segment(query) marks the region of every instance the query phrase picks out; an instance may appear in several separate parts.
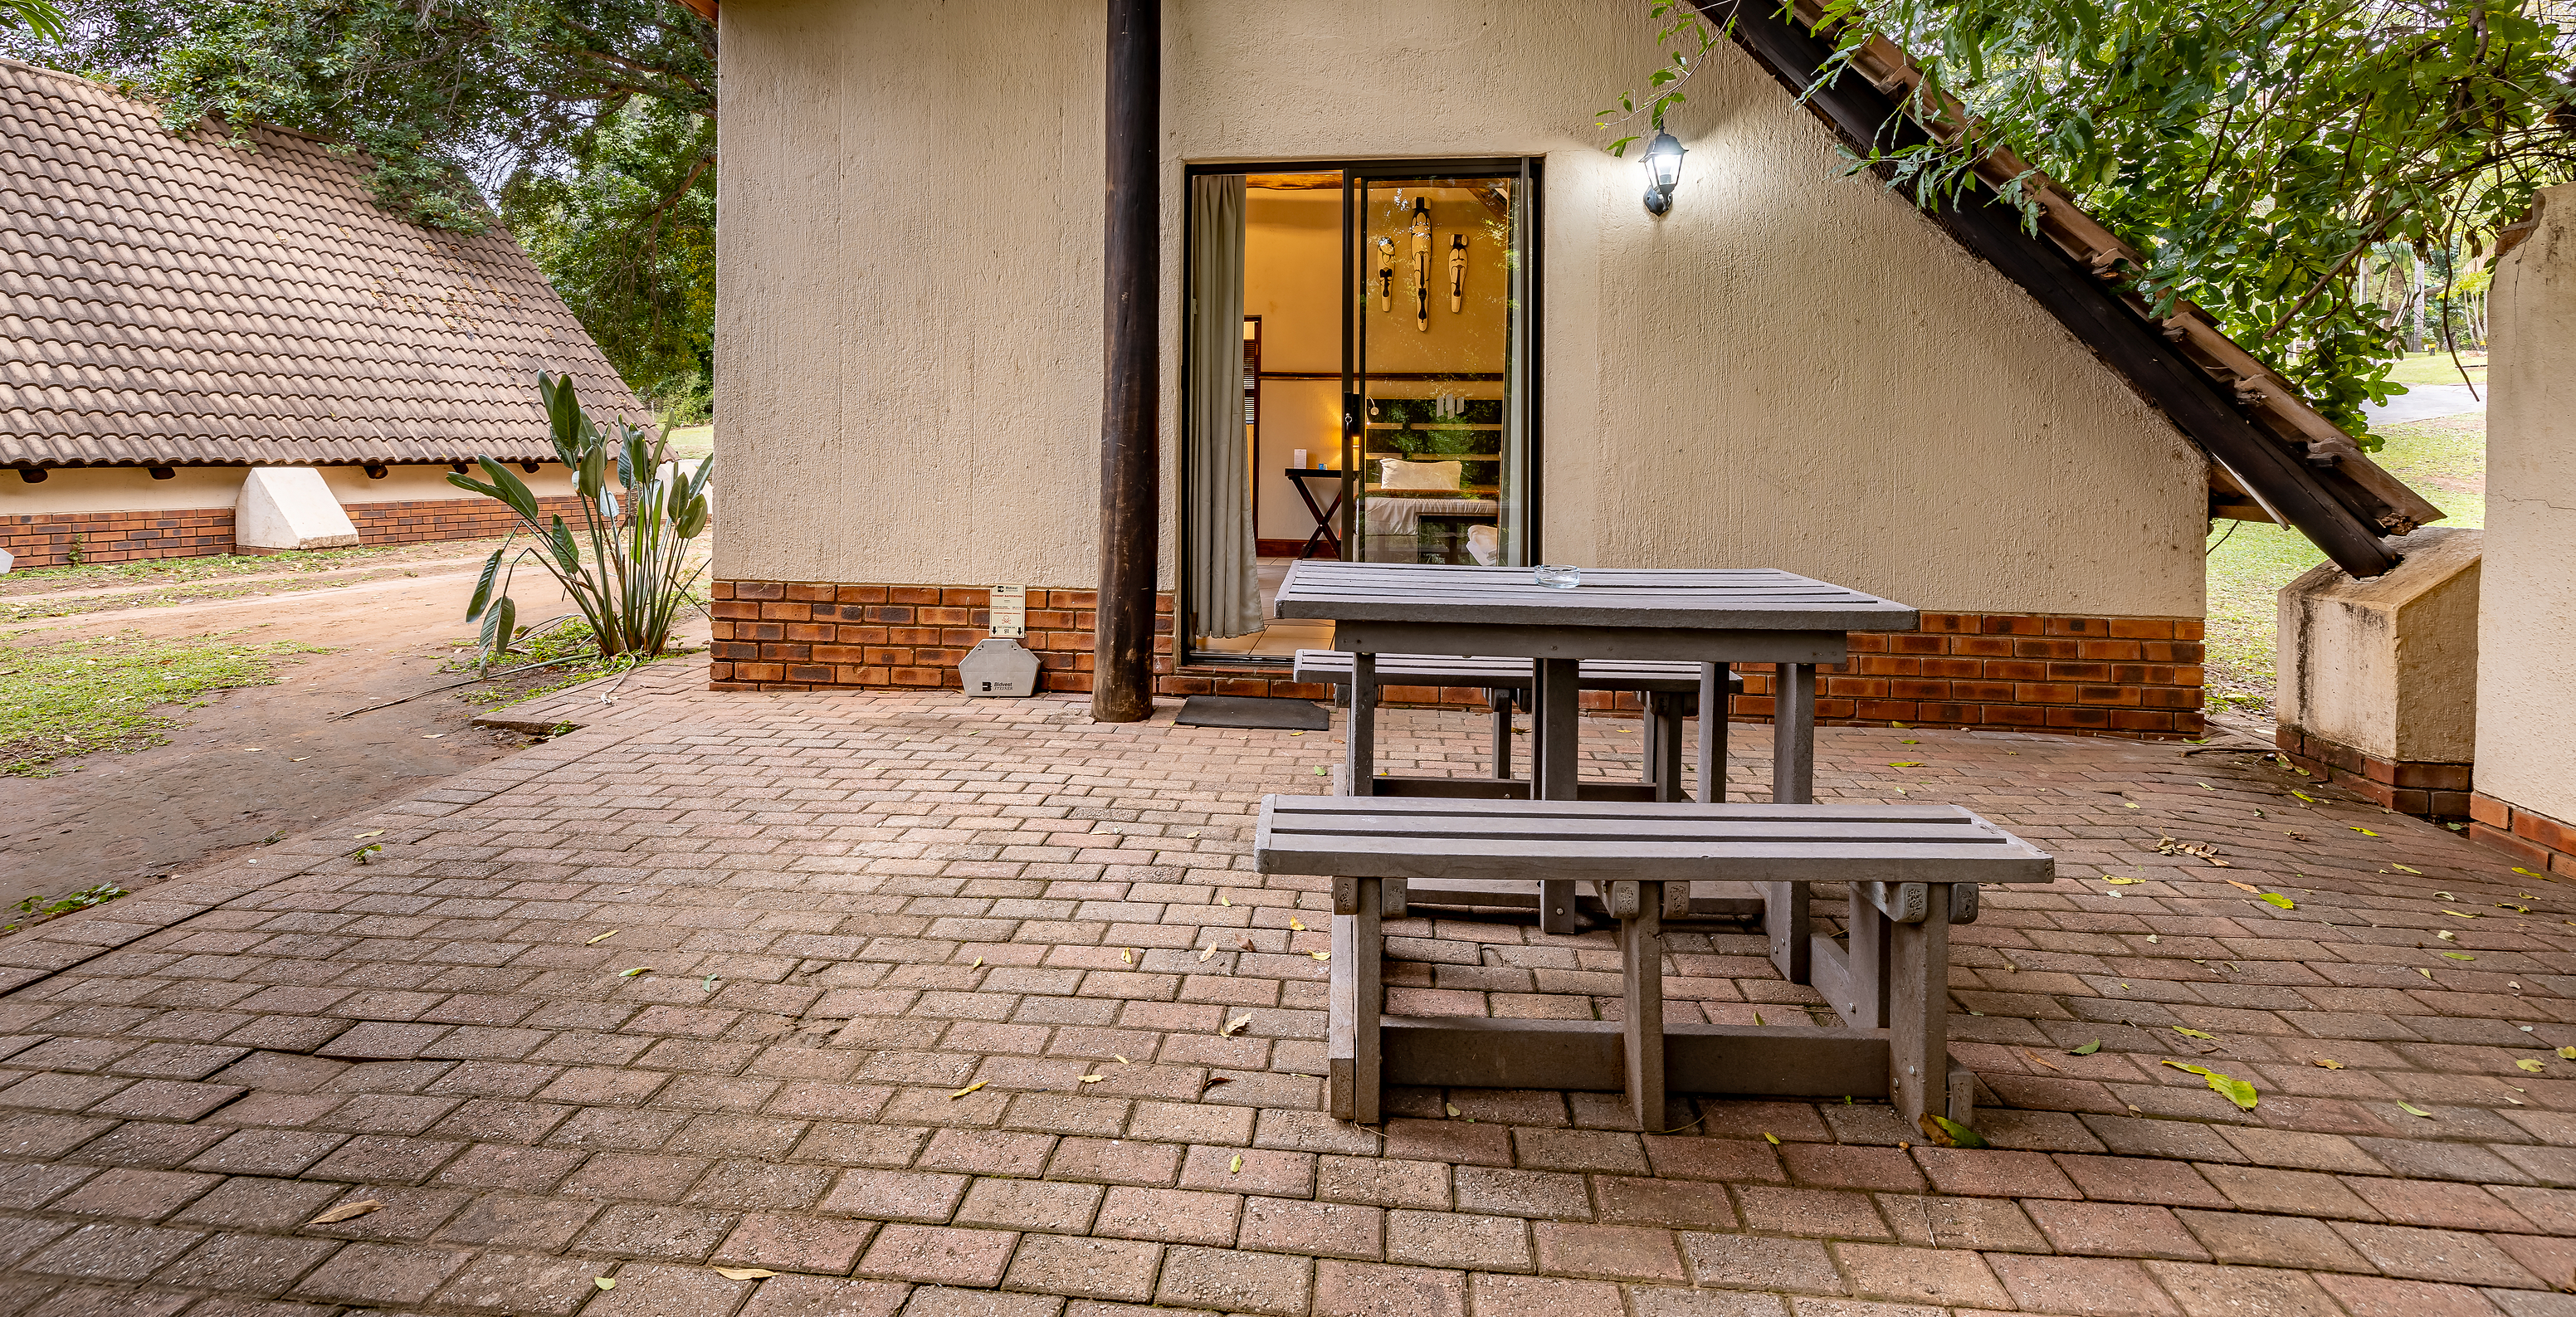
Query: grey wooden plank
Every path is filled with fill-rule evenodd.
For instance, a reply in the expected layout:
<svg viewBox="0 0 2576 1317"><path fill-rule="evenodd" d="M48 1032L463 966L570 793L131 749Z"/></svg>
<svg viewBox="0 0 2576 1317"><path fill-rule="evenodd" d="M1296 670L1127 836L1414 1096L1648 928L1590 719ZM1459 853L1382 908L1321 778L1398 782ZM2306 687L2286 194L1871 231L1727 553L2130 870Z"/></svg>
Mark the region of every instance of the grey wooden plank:
<svg viewBox="0 0 2576 1317"><path fill-rule="evenodd" d="M1373 655L1363 652L1355 655L1345 731L1348 790L1355 795L1368 795L1374 790L1374 741L1376 690L1373 680Z"/></svg>
<svg viewBox="0 0 2576 1317"><path fill-rule="evenodd" d="M1332 960L1328 971L1327 1066L1327 1109L1336 1119L1351 1120L1356 1105L1357 981L1352 971L1358 959L1347 924L1336 915L1330 931Z"/></svg>
<svg viewBox="0 0 2576 1317"><path fill-rule="evenodd" d="M1900 1118L1909 1129L1921 1129L1926 1111L1946 1113L1949 1091L1949 1062L1946 1038L1948 991L1946 970L1948 901L1945 894L1929 903L1926 917L1917 924L1888 924L1888 981L1889 1094Z"/></svg>
<svg viewBox="0 0 2576 1317"><path fill-rule="evenodd" d="M1707 663L1700 665L1696 801L1703 804L1724 802L1729 708L1726 698L1732 690L1741 689L1741 681L1723 664Z"/></svg>
<svg viewBox="0 0 2576 1317"><path fill-rule="evenodd" d="M1960 853L1960 848L1854 845L1826 853L1811 843L1770 843L1729 846L1640 845L1622 848L1565 846L1520 840L1496 842L1459 839L1411 847L1383 845L1368 849L1257 847L1258 872L1314 875L1357 874L1427 880L1474 874L1501 878L1599 880L1642 877L1665 881L1729 880L1759 883L1805 883L1849 880L1856 871L1882 874L1899 881L2040 883L2053 879L2053 861Z"/></svg>
<svg viewBox="0 0 2576 1317"><path fill-rule="evenodd" d="M1355 1034L1352 1062L1352 1119L1359 1124L1375 1124L1381 1119L1383 1093L1382 1070L1383 946L1381 919L1384 897L1380 878L1364 877L1360 879L1356 913L1334 916L1334 960L1339 961L1346 953L1351 960ZM1341 944L1348 939L1347 953Z"/></svg>
<svg viewBox="0 0 2576 1317"><path fill-rule="evenodd" d="M1375 653L1376 679L1380 685L1480 686L1518 691L1527 689L1532 681L1531 659L1524 657L1387 653ZM1700 688L1700 663L1588 659L1581 662L1581 685L1586 690L1697 692ZM1298 682L1341 686L1349 683L1353 656L1349 650L1297 650L1291 673ZM1742 678L1730 676L1733 686L1740 691Z"/></svg>
<svg viewBox="0 0 2576 1317"><path fill-rule="evenodd" d="M1275 611L1282 618L1314 617L1353 622L1397 621L1476 622L1502 626L1608 626L1725 629L1910 630L1920 622L1916 610L1902 604L1768 568L1721 571L1588 569L1578 589L1555 590L1537 585L1526 569L1323 563L1308 559L1294 565L1277 596Z"/></svg>
<svg viewBox="0 0 2576 1317"><path fill-rule="evenodd" d="M1436 1087L1480 1087L1621 1092L1626 1082L1622 1039L1617 1022L1387 1016L1383 1021L1385 1080L1391 1084ZM1888 1045L1884 1033L1790 1025L1761 1027L1668 1023L1664 1033L1668 1091L1759 1097L1875 1098L1886 1095Z"/></svg>
<svg viewBox="0 0 2576 1317"><path fill-rule="evenodd" d="M1532 787L1527 778L1451 778L1378 775L1372 777L1372 798L1407 798L1527 800ZM1584 781L1577 784L1577 800L1590 801L1646 802L1655 799L1654 787L1644 783Z"/></svg>
<svg viewBox="0 0 2576 1317"><path fill-rule="evenodd" d="M1795 619L1799 625L1775 627L1663 627L1517 624L1481 616L1466 616L1454 622L1412 615L1379 620L1337 620L1335 643L1355 651L1441 653L1602 660L1840 663L1848 657L1848 627Z"/></svg>
<svg viewBox="0 0 2576 1317"><path fill-rule="evenodd" d="M1662 988L1663 939L1660 922L1665 884L1657 881L1612 883L1627 899L1612 901L1612 913L1622 919L1620 933L1623 981L1622 1039L1625 1065L1624 1082L1631 1116L1640 1132L1663 1132L1673 1127L1666 1113L1665 1025Z"/></svg>
<svg viewBox="0 0 2576 1317"><path fill-rule="evenodd" d="M1578 662L1569 658L1546 658L1534 664L1537 700L1534 720L1537 736L1533 753L1533 778L1538 798L1554 800L1576 800L1578 793L1580 741ZM1543 876L1539 921L1542 933L1571 936L1583 931L1571 880Z"/></svg>

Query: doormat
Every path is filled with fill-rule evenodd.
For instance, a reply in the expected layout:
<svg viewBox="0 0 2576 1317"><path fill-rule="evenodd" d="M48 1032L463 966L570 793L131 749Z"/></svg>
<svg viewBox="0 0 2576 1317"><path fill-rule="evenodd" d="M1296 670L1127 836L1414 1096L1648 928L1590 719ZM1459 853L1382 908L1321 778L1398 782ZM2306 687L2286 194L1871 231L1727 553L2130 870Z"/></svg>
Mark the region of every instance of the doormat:
<svg viewBox="0 0 2576 1317"><path fill-rule="evenodd" d="M1175 725L1301 731L1320 731L1329 728L1329 711L1310 701L1283 698L1197 695L1187 698L1175 718Z"/></svg>

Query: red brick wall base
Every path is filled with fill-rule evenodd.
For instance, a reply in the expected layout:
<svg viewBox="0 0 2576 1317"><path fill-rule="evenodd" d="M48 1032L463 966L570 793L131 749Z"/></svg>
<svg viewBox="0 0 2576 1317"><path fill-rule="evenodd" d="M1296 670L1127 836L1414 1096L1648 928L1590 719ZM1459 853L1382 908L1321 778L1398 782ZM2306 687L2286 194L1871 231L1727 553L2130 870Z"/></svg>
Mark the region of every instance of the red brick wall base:
<svg viewBox="0 0 2576 1317"><path fill-rule="evenodd" d="M232 508L0 515L0 547L15 556L16 568L68 566L75 539L84 563L101 564L234 553ZM481 498L347 504L345 509L365 546L501 537L516 521L504 505ZM541 511L578 525L579 497L568 495L539 498Z"/></svg>
<svg viewBox="0 0 2576 1317"><path fill-rule="evenodd" d="M1918 632L1853 635L1850 661L1821 670L1817 711L1820 722L1905 723L2172 739L2203 735L2200 622L2196 619L1927 614ZM977 586L716 581L712 683L716 689L811 689L841 687L956 687L956 662L985 634L987 591ZM1093 591L1030 588L1026 646L1041 658L1041 690L1089 691L1093 652ZM1212 664L1174 664L1171 596L1159 597L1155 693L1176 696L1207 693L1322 699L1330 688L1291 682L1283 671ZM1747 691L1733 702L1733 719L1760 722L1772 715L1771 665L1743 664ZM1389 703L1484 707L1481 688L1389 687ZM1598 692L1585 700L1595 709L1635 708Z"/></svg>
<svg viewBox="0 0 2576 1317"><path fill-rule="evenodd" d="M2512 855L2525 867L2564 878L2576 878L2576 825L2519 807L2483 793L2470 794L2468 834L2476 841Z"/></svg>
<svg viewBox="0 0 2576 1317"><path fill-rule="evenodd" d="M2329 778L2395 812L2441 821L2453 821L2469 817L2472 764L2464 763L2385 760L2284 724L2276 730L2276 743L2292 764L2313 776Z"/></svg>

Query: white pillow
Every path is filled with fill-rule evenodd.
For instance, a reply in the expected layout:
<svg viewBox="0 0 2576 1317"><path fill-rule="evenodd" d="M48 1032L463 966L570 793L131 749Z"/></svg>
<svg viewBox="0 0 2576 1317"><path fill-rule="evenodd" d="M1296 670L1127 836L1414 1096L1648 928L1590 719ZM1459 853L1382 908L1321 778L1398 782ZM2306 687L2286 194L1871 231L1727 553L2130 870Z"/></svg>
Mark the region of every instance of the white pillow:
<svg viewBox="0 0 2576 1317"><path fill-rule="evenodd" d="M1461 486L1463 463L1459 461L1413 462L1395 458L1382 458L1380 488L1384 490L1457 492Z"/></svg>

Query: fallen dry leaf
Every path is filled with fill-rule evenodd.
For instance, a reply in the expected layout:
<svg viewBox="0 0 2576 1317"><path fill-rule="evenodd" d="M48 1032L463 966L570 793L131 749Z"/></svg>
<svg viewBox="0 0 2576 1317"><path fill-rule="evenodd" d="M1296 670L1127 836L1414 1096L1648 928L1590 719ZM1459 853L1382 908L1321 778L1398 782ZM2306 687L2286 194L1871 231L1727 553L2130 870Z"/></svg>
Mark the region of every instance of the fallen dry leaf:
<svg viewBox="0 0 2576 1317"><path fill-rule="evenodd" d="M1122 1055L1117 1054L1113 1054L1113 1060L1122 1065L1131 1065L1130 1060Z"/></svg>
<svg viewBox="0 0 2576 1317"><path fill-rule="evenodd" d="M1221 1037L1230 1037L1248 1026L1252 1019L1248 1014L1237 1017L1223 1025L1219 1031Z"/></svg>
<svg viewBox="0 0 2576 1317"><path fill-rule="evenodd" d="M2399 1108L2409 1113L2425 1119L2435 1119L2432 1113L2426 1110L2419 1108L2404 1100L2399 1100L2395 1103Z"/></svg>
<svg viewBox="0 0 2576 1317"><path fill-rule="evenodd" d="M1317 961L1329 961L1331 954L1327 951L1319 951L1309 952L1310 956Z"/></svg>
<svg viewBox="0 0 2576 1317"><path fill-rule="evenodd" d="M1230 907L1232 903L1228 897L1221 893L1218 895L1218 903L1222 906Z"/></svg>
<svg viewBox="0 0 2576 1317"><path fill-rule="evenodd" d="M1106 1078L1100 1074L1095 1073L1085 1075L1080 1077L1079 1082L1083 1084L1091 1084L1101 1082Z"/></svg>
<svg viewBox="0 0 2576 1317"><path fill-rule="evenodd" d="M958 1099L975 1092L985 1087L990 1081L978 1081L952 1093L948 1096L952 1100Z"/></svg>
<svg viewBox="0 0 2576 1317"><path fill-rule="evenodd" d="M1240 950L1247 951L1257 950L1254 943L1248 936L1239 937L1238 946Z"/></svg>
<svg viewBox="0 0 2576 1317"><path fill-rule="evenodd" d="M1236 1154L1231 1157L1229 1165L1229 1174L1239 1173L1241 1169L1243 1160L1241 1154Z"/></svg>
<svg viewBox="0 0 2576 1317"><path fill-rule="evenodd" d="M386 829L378 829L356 834L353 839L363 840L372 837L384 835Z"/></svg>
<svg viewBox="0 0 2576 1317"><path fill-rule="evenodd" d="M647 966L640 966L618 972L618 977L627 978L650 972L653 967Z"/></svg>
<svg viewBox="0 0 2576 1317"><path fill-rule="evenodd" d="M1209 1076L1203 1084L1202 1089L1235 1082L1234 1077L1228 1076Z"/></svg>
<svg viewBox="0 0 2576 1317"><path fill-rule="evenodd" d="M1134 955L1132 949L1123 948L1119 951L1122 962L1130 964L1134 964Z"/></svg>
<svg viewBox="0 0 2576 1317"><path fill-rule="evenodd" d="M2331 1070L2340 1070L2346 1068L2345 1064L2339 1061L2328 1058L2315 1058L2312 1062L2314 1066Z"/></svg>
<svg viewBox="0 0 2576 1317"><path fill-rule="evenodd" d="M745 1280L767 1278L778 1274L773 1271L763 1268L738 1268L716 1267L712 1269L719 1275L732 1280Z"/></svg>
<svg viewBox="0 0 2576 1317"><path fill-rule="evenodd" d="M2186 1037L2198 1039L2212 1039L2215 1035L2177 1025L2171 1027L2174 1032Z"/></svg>
<svg viewBox="0 0 2576 1317"><path fill-rule="evenodd" d="M978 955L970 966L970 969L981 968L985 962L985 958Z"/></svg>
<svg viewBox="0 0 2576 1317"><path fill-rule="evenodd" d="M2562 1059L2576 1060L2576 1046L2568 1046L2556 1049L2556 1055Z"/></svg>
<svg viewBox="0 0 2576 1317"><path fill-rule="evenodd" d="M1197 958L1198 961L1204 962L1210 959L1217 949L1216 944L1212 943L1204 949Z"/></svg>
<svg viewBox="0 0 2576 1317"><path fill-rule="evenodd" d="M2522 1058L2515 1062L2516 1067L2528 1073L2542 1073L2545 1069L2545 1062L2531 1058Z"/></svg>
<svg viewBox="0 0 2576 1317"><path fill-rule="evenodd" d="M1307 926L1303 924L1300 919L1292 915L1289 921L1289 925L1293 931L1307 931Z"/></svg>
<svg viewBox="0 0 2576 1317"><path fill-rule="evenodd" d="M609 930L586 940L585 945L594 945L616 935L620 930Z"/></svg>
<svg viewBox="0 0 2576 1317"><path fill-rule="evenodd" d="M325 1211L306 1224L311 1225L323 1225L337 1223L380 1210L385 1206L383 1202L371 1199L342 1205Z"/></svg>
<svg viewBox="0 0 2576 1317"><path fill-rule="evenodd" d="M2234 880L2222 880L2231 886L2250 893L2258 893L2261 889L2255 886Z"/></svg>
<svg viewBox="0 0 2576 1317"><path fill-rule="evenodd" d="M2027 1055L2034 1061L2052 1070L2062 1070L2062 1068L2047 1060L2035 1052L2025 1049Z"/></svg>
<svg viewBox="0 0 2576 1317"><path fill-rule="evenodd" d="M613 1290L617 1283L613 1278L605 1277L594 1278L594 1284L598 1290L603 1291Z"/></svg>

